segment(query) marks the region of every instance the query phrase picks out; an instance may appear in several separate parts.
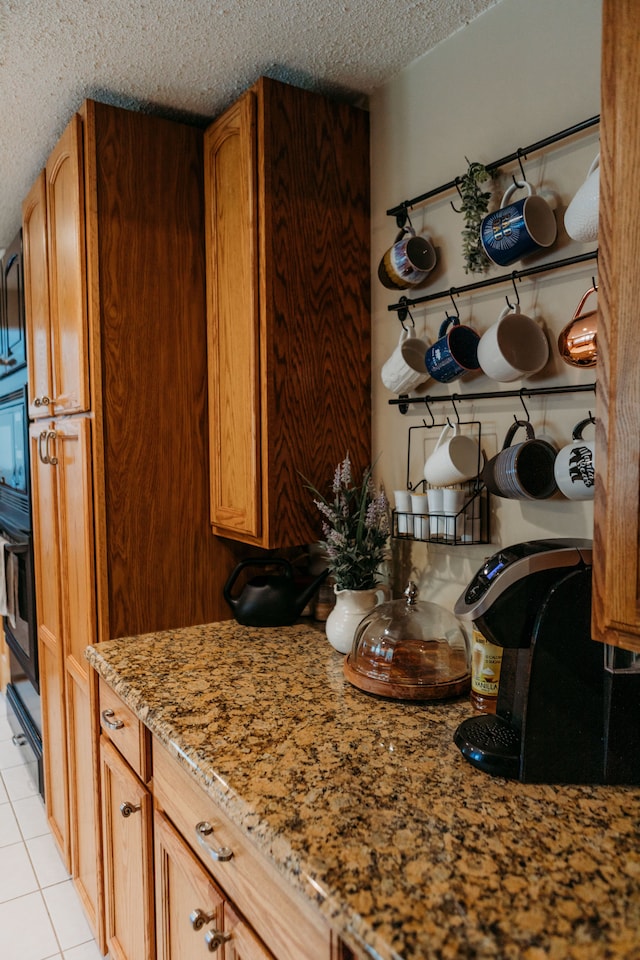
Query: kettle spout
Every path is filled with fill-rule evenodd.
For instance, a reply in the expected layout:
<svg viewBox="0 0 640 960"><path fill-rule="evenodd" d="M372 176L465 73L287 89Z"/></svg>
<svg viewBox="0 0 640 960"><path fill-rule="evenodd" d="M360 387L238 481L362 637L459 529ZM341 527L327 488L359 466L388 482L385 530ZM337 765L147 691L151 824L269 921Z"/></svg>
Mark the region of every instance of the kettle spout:
<svg viewBox="0 0 640 960"><path fill-rule="evenodd" d="M330 571L328 567L305 588L296 598L296 602L297 614L299 615L315 594L323 582L325 581L329 574Z"/></svg>

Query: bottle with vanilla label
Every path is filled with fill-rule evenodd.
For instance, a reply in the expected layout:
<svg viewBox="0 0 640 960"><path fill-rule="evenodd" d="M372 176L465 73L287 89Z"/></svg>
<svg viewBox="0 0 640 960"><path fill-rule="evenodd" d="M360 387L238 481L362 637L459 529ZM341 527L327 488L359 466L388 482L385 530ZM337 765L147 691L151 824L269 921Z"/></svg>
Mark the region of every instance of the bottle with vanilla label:
<svg viewBox="0 0 640 960"><path fill-rule="evenodd" d="M474 623L472 634L472 667L470 700L476 711L483 713L495 713L496 707L502 660L503 648L488 641Z"/></svg>

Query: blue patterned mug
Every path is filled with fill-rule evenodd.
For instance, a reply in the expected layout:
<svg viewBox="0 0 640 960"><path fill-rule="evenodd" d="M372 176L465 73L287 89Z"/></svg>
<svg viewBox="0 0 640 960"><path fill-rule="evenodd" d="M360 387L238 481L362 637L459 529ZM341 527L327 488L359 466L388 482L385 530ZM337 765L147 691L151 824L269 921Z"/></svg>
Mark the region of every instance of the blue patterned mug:
<svg viewBox="0 0 640 960"><path fill-rule="evenodd" d="M469 326L461 325L458 317L448 316L441 325L438 336L438 340L427 349L425 356L425 364L429 373L435 380L445 383L458 379L467 373L479 369L478 352L479 334Z"/></svg>
<svg viewBox="0 0 640 960"><path fill-rule="evenodd" d="M504 194L500 209L485 216L481 224L480 237L483 249L489 259L498 266L506 266L537 251L550 247L556 241L557 225L554 213L544 198L535 194L530 184L526 181L519 183L514 182ZM511 203L510 198L517 189L525 189L527 193L526 197Z"/></svg>

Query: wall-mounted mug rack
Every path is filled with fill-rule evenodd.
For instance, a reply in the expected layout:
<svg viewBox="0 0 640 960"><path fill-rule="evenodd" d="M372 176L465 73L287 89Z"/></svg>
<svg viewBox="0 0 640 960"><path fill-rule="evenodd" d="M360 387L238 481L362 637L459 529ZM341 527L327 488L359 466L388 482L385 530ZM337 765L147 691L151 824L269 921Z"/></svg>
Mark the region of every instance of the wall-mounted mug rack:
<svg viewBox="0 0 640 960"><path fill-rule="evenodd" d="M596 115L588 119L522 148L518 148L515 152L485 165L487 171L491 174L509 163L518 162L519 164L531 154L584 131L600 123L600 116ZM394 216L399 227L403 227L407 219L407 211L416 205L450 190L457 189L463 178L457 175L454 179L420 195L387 210L387 215Z"/></svg>
<svg viewBox="0 0 640 960"><path fill-rule="evenodd" d="M431 405L437 403L452 403L457 417L457 403L508 398L519 398L521 403L525 397L560 395L596 391L596 382L591 383L529 388L525 387L511 390L487 391L480 391L464 393L450 393L446 394L413 396L405 395L390 399L388 403L399 407L400 413L407 414L410 405L422 405L426 407L433 419L430 409Z"/></svg>

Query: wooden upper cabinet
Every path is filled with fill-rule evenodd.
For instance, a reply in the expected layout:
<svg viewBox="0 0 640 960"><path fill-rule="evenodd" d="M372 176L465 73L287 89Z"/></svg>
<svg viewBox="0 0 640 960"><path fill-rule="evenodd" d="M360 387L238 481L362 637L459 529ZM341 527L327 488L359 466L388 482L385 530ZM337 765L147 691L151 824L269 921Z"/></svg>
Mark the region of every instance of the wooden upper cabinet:
<svg viewBox="0 0 640 960"><path fill-rule="evenodd" d="M51 334L49 300L46 191L46 174L42 171L23 203L23 236L25 291L25 307L28 320L27 347L29 415L31 419L50 416L52 410L53 384L51 354Z"/></svg>
<svg viewBox="0 0 640 960"><path fill-rule="evenodd" d="M320 519L302 477L328 491L337 464L349 453L357 475L370 461L370 276L368 115L363 111L264 77L205 132L205 180L211 482L211 518L215 534L268 548L292 546L316 540L320 534Z"/></svg>
<svg viewBox="0 0 640 960"><path fill-rule="evenodd" d="M68 125L49 158L46 168L34 184L23 204L23 233L26 312L29 319L27 342L29 397L29 414L32 419L56 414L82 412L89 409L88 340L86 290L86 266L82 126L77 114Z"/></svg>
<svg viewBox="0 0 640 960"><path fill-rule="evenodd" d="M603 16L602 103L600 181L598 378L596 444L597 469L594 519L593 618L594 636L599 640L640 653L640 377L639 373L640 329L638 322L640 239L637 196L631 187L640 161L640 129L637 106L640 96L640 64L637 41L640 31L640 7L635 0L604 0Z"/></svg>
<svg viewBox="0 0 640 960"><path fill-rule="evenodd" d="M215 526L224 530L229 528L248 538L259 539L261 535L261 505L256 493L260 487L260 404L258 312L258 255L256 178L255 95L249 92L208 131L205 140L205 184L207 211L208 329L211 451L212 519Z"/></svg>

